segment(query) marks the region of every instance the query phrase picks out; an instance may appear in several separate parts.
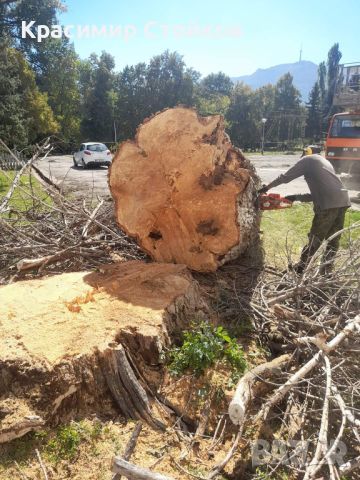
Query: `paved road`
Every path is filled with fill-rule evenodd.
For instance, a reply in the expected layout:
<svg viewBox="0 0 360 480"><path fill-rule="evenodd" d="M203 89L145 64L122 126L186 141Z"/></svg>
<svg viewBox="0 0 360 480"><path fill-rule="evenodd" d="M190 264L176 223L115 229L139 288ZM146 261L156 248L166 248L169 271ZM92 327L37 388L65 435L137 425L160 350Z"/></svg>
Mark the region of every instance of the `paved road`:
<svg viewBox="0 0 360 480"><path fill-rule="evenodd" d="M107 181L108 171L107 167L92 168L86 169L74 167L71 155L63 155L61 156L49 156L47 159L38 161L36 165L41 171L45 175L53 181L67 193L69 192L83 196L84 193L93 194L101 196L109 195L108 180Z"/></svg>
<svg viewBox="0 0 360 480"><path fill-rule="evenodd" d="M44 161L39 161L37 165L45 175L51 176L53 180L67 192L78 193L82 195L85 193L103 196L109 194L107 179L108 168L104 167L96 169L90 169L74 168L71 155L64 155L62 156L52 156ZM268 183L296 163L299 158L298 154L294 155L249 155L248 157L254 164L263 183ZM360 176L356 177L352 177L342 174L341 179L350 192L354 208L360 211ZM286 185L282 185L276 188L276 192L284 195L289 194L308 193L308 188L304 178L299 178Z"/></svg>

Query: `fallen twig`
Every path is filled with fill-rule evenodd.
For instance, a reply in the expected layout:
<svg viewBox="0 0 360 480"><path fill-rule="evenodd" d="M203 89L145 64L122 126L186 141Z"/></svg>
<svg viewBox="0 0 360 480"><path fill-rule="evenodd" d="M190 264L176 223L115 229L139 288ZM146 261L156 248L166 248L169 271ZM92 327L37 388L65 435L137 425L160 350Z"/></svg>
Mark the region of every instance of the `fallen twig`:
<svg viewBox="0 0 360 480"><path fill-rule="evenodd" d="M242 435L243 427L244 423L243 422L239 428L239 429L232 446L224 458L217 464L213 467L207 478L209 480L210 480L216 477L224 468L230 460L234 454L236 449L237 448L240 441Z"/></svg>
<svg viewBox="0 0 360 480"><path fill-rule="evenodd" d="M143 425L141 421L138 421L125 448L125 449L124 453L122 457L124 461L129 461L136 446L137 441L142 429ZM121 474L117 473L111 478L114 480L120 480L121 478Z"/></svg>
<svg viewBox="0 0 360 480"><path fill-rule="evenodd" d="M172 480L172 478L158 473L153 472L149 470L135 465L128 462L120 457L115 457L113 460L113 466L112 471L119 474L125 476L129 480Z"/></svg>
<svg viewBox="0 0 360 480"><path fill-rule="evenodd" d="M350 473L357 468L359 468L360 466L360 456L357 457L343 464L339 467L339 470L342 475L346 475Z"/></svg>
<svg viewBox="0 0 360 480"><path fill-rule="evenodd" d="M47 480L48 480L48 476L46 468L42 460L40 453L38 449L35 450L37 457L39 463L44 476L44 479Z"/></svg>
<svg viewBox="0 0 360 480"><path fill-rule="evenodd" d="M99 211L102 206L104 202L103 198L98 204L90 215L83 229L82 233L82 237L85 238L86 238L88 234L88 230L91 224L94 220Z"/></svg>
<svg viewBox="0 0 360 480"><path fill-rule="evenodd" d="M324 355L324 359L326 366L326 379L327 377L325 395L324 399L322 415L320 429L318 436L317 444L315 453L313 458L309 464L305 472L304 479L305 480L313 479L314 477L321 467L321 454L325 455L327 450L328 439L329 419L329 399L331 392L331 386L332 382L331 375L331 367L328 358Z"/></svg>
<svg viewBox="0 0 360 480"><path fill-rule="evenodd" d="M16 467L16 468L20 475L22 479L23 480L29 480L29 476L28 478L26 475L22 470L20 466L17 461L14 461L14 463Z"/></svg>

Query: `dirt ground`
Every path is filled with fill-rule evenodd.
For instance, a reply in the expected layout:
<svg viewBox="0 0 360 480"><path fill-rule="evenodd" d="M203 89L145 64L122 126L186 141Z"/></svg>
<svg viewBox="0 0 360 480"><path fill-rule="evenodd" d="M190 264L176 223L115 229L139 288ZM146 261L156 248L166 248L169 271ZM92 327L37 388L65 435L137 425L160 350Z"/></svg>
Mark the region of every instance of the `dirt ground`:
<svg viewBox="0 0 360 480"><path fill-rule="evenodd" d="M108 170L105 166L95 169L89 169L75 168L73 165L72 156L68 155L61 156L50 156L44 161L38 161L37 166L45 176L52 178L65 192L71 192L76 195L78 193L82 195L86 192L90 195L96 196L97 195L103 196L110 195L107 182L107 176ZM267 184L281 174L285 172L298 161L299 157L298 153L290 155L281 154L271 155L246 155L253 163L263 183ZM349 191L352 202L352 207L357 210L360 210L360 177L341 174L341 179L346 187ZM308 193L308 188L304 178L299 178L286 185L282 185L276 188L276 192L284 195Z"/></svg>
<svg viewBox="0 0 360 480"><path fill-rule="evenodd" d="M41 431L34 435L21 439L8 445L0 446L0 480L18 479L39 480L44 478L35 453L36 448L40 451L49 479L60 480L112 480L111 466L114 455L122 454L135 426L135 421L126 421L120 417L116 419L105 422L97 418L74 422L64 429L51 432ZM173 429L165 433L155 431L144 425L138 440L135 451L131 458L132 462L167 476L174 480L189 480L195 475L204 477L211 467L222 459L225 451L230 449L232 441L231 435L223 439L220 448L211 449L212 437L203 440L195 453L191 452L182 460L178 459L184 453L182 444ZM228 469L232 469L241 454L236 454L229 464ZM217 480L224 480L225 476L219 475Z"/></svg>

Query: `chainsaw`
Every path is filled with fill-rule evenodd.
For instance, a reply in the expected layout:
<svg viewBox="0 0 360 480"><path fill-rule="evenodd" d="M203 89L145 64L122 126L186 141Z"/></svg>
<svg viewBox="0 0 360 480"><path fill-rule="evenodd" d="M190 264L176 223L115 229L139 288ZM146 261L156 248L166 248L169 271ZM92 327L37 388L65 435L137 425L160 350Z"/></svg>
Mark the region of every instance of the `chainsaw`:
<svg viewBox="0 0 360 480"><path fill-rule="evenodd" d="M258 197L256 202L259 209L262 210L270 210L290 208L292 205L292 201L284 197L279 194L273 193L268 194L260 194Z"/></svg>

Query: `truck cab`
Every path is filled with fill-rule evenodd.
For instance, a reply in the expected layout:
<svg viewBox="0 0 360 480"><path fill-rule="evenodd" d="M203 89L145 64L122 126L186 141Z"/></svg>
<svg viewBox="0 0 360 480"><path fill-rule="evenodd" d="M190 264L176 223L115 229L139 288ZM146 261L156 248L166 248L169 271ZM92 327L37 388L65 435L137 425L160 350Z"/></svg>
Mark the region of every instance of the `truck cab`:
<svg viewBox="0 0 360 480"><path fill-rule="evenodd" d="M333 165L337 173L345 172L355 174L360 174L360 63L355 64L347 64L339 66L339 73L337 86L334 97L333 105L347 111L333 115L330 124L327 136L325 148L325 156Z"/></svg>

